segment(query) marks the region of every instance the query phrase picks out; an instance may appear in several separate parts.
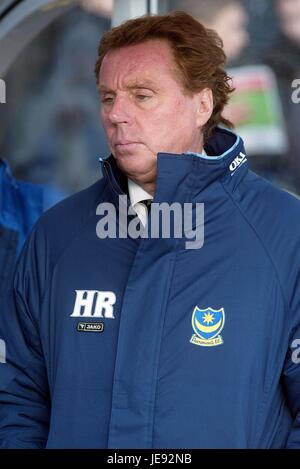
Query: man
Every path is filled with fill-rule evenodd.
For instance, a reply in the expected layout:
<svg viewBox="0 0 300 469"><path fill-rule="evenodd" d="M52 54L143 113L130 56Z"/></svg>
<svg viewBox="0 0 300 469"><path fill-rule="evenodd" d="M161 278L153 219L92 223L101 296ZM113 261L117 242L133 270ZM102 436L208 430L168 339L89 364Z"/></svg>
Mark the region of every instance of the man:
<svg viewBox="0 0 300 469"><path fill-rule="evenodd" d="M288 151L284 153L285 175L285 179L290 186L295 188L295 191L300 195L300 143L299 138L300 116L300 107L298 102L293 99L293 95L297 96L295 86L299 85L300 69L299 59L300 55L300 0L277 0L274 3L279 25L279 35L275 43L265 54L263 61L272 68L275 74L279 88L285 123L289 142L288 147Z"/></svg>
<svg viewBox="0 0 300 469"><path fill-rule="evenodd" d="M9 290L16 261L25 240L39 216L48 208L56 202L62 199L57 192L50 187L32 184L22 181L16 180L13 176L7 161L0 159L0 198L1 202L0 209L0 267L1 271L0 298L0 311L2 312L4 300Z"/></svg>
<svg viewBox="0 0 300 469"><path fill-rule="evenodd" d="M179 4L179 8L193 16L208 28L215 30L223 41L223 47L228 63L233 62L239 59L244 48L248 45L249 39L249 35L247 29L248 17L246 9L240 0L210 0L209 2L205 0L182 0Z"/></svg>
<svg viewBox="0 0 300 469"><path fill-rule="evenodd" d="M1 324L0 335L7 345L7 363L0 365L0 440L3 448L275 448L300 446L300 407L298 351L300 308L299 262L300 258L299 202L250 172L241 139L233 133L217 126L223 121L222 111L231 90L224 68L225 57L217 36L185 13L176 12L168 15L147 17L131 20L107 33L100 43L96 73L102 103L101 116L112 154L103 164L104 178L88 189L64 201L41 218L21 257L15 277L14 301ZM187 205L204 203L204 245L198 249L186 249L186 236L146 237L122 236L102 238L96 235L102 203L111 204L119 214L120 196L125 197L128 189L133 209L144 199L154 197L148 221L150 225L156 203ZM140 219L145 223L148 213L145 209Z"/></svg>

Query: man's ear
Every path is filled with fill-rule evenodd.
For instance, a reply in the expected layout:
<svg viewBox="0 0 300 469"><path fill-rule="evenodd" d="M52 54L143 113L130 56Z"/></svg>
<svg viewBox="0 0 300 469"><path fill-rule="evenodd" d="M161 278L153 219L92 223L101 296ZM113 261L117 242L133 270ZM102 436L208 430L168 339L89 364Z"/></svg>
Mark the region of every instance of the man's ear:
<svg viewBox="0 0 300 469"><path fill-rule="evenodd" d="M212 91L210 88L206 88L195 94L195 96L197 104L197 114L196 118L197 120L197 124L199 128L204 126L212 115L214 105L213 100L213 96Z"/></svg>

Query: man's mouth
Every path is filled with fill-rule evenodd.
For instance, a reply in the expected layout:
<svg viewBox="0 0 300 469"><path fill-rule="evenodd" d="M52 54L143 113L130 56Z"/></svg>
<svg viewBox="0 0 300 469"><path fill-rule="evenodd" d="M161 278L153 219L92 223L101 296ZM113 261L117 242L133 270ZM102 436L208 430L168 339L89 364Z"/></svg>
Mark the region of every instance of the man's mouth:
<svg viewBox="0 0 300 469"><path fill-rule="evenodd" d="M115 143L115 146L118 147L133 145L135 145L139 143L140 142L130 141L119 141Z"/></svg>
<svg viewBox="0 0 300 469"><path fill-rule="evenodd" d="M134 150L136 146L140 145L141 144L140 142L128 141L123 141L121 142L116 142L114 146L117 151L127 151Z"/></svg>

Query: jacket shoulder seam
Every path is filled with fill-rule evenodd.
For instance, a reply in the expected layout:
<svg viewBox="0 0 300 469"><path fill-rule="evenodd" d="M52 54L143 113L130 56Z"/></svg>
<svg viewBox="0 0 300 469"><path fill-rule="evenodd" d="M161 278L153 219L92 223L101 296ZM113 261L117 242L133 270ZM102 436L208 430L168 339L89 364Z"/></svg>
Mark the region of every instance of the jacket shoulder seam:
<svg viewBox="0 0 300 469"><path fill-rule="evenodd" d="M270 252L257 230L253 223L249 220L241 206L238 202L233 196L225 187L221 181L220 183L226 193L239 211L241 215L246 222L250 227L259 241L265 253L269 259L275 273L277 281L279 285L282 297L285 305L285 309L288 310L288 304L287 299L285 295L284 289L281 282L276 264Z"/></svg>

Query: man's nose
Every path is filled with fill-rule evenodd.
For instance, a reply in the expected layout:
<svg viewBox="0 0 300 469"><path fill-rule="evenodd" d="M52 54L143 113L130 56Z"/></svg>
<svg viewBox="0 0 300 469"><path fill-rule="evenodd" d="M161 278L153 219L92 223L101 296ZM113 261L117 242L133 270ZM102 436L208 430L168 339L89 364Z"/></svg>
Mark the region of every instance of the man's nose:
<svg viewBox="0 0 300 469"><path fill-rule="evenodd" d="M130 123L131 119L131 106L129 100L125 97L120 96L116 96L109 112L109 118L111 122L111 123L115 124L124 123Z"/></svg>

